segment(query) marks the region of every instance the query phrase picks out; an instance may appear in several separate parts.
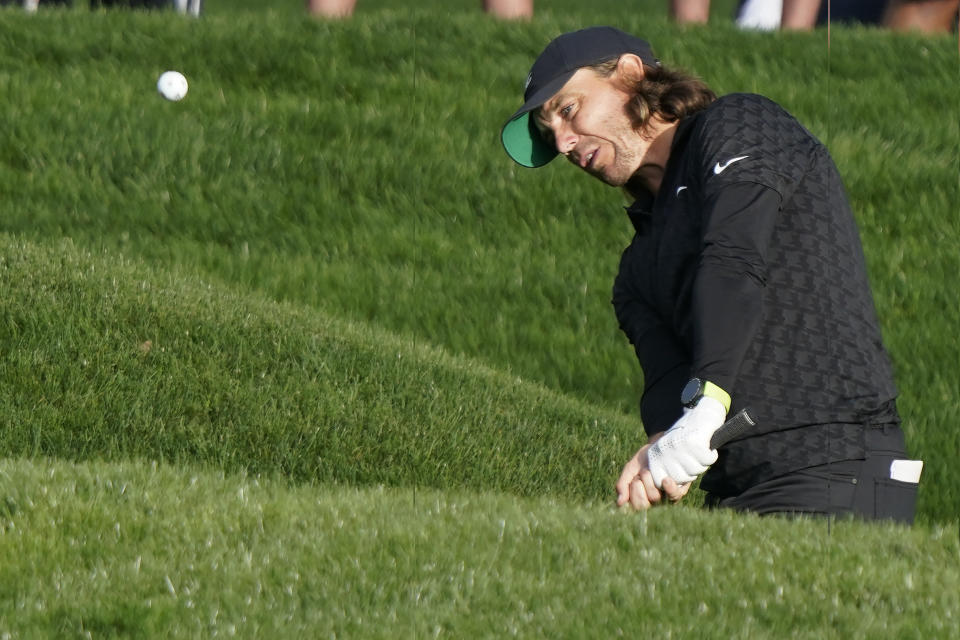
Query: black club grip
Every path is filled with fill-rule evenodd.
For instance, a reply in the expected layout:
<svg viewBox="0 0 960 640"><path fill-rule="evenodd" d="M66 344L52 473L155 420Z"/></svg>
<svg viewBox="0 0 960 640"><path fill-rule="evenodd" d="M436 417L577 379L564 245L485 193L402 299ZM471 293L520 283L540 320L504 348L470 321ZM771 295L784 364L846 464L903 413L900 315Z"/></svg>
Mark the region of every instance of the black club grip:
<svg viewBox="0 0 960 640"><path fill-rule="evenodd" d="M710 447L716 450L729 442L745 435L757 424L749 414L747 409L743 409L728 420L715 431L710 440Z"/></svg>

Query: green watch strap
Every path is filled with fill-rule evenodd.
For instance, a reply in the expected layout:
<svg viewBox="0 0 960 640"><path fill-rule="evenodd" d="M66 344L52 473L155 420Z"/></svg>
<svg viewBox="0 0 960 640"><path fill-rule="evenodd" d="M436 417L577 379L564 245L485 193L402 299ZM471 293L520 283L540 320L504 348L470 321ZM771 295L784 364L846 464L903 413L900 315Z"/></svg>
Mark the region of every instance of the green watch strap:
<svg viewBox="0 0 960 640"><path fill-rule="evenodd" d="M721 402L727 412L729 412L731 404L731 398L729 394L717 385L709 381L705 381L703 385L702 395L710 397Z"/></svg>

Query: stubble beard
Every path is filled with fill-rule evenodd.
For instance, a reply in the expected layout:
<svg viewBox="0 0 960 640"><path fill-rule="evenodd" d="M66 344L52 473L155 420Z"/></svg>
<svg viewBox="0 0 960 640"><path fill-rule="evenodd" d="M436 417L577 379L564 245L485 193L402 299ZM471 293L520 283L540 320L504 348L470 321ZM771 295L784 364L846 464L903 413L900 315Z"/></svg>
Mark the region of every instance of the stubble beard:
<svg viewBox="0 0 960 640"><path fill-rule="evenodd" d="M614 139L620 139L623 143L619 145L612 145L615 155L615 166L619 168L617 175L608 177L605 175L600 178L608 185L616 187L624 187L637 178L642 167L640 154L627 142L638 136L642 140L646 139L642 131L643 126L636 126L634 117L630 108L630 102L628 101L623 104L621 119L617 120L611 119L610 124L611 130L618 132Z"/></svg>

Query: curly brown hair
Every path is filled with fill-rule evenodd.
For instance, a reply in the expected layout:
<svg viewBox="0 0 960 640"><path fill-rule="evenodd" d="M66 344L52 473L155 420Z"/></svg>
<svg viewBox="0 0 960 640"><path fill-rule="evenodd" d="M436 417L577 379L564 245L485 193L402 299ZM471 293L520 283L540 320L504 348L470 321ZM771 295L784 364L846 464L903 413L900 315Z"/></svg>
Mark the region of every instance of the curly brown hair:
<svg viewBox="0 0 960 640"><path fill-rule="evenodd" d="M644 78L633 82L634 98L628 103L627 110L635 128L641 129L654 114L668 122L678 121L705 108L717 98L716 93L698 78L679 70L670 69L662 66L652 66L644 64ZM606 77L612 76L617 67L618 59L613 59L589 67L600 75Z"/></svg>

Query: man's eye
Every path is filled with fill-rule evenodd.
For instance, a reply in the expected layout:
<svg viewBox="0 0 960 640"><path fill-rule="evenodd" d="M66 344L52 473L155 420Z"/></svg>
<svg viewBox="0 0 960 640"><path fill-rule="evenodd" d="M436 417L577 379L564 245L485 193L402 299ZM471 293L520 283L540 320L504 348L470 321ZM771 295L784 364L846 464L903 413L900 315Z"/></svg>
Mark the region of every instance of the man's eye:
<svg viewBox="0 0 960 640"><path fill-rule="evenodd" d="M569 116L572 112L573 108L573 104L569 104L565 106L560 110L560 114L564 117L565 117Z"/></svg>

